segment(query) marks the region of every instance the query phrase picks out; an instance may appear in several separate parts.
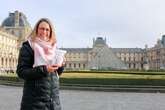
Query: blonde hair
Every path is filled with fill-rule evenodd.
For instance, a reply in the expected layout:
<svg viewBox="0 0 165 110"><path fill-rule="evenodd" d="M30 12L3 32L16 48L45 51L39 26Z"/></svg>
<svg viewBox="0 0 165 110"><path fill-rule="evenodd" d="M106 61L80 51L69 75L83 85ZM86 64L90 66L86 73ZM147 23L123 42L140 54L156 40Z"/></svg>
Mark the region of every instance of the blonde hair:
<svg viewBox="0 0 165 110"><path fill-rule="evenodd" d="M53 45L57 42L56 39L55 31L53 26L51 22L48 18L41 18L35 25L35 26L28 38L32 38L31 39L34 43L36 36L37 38L37 36L38 31L37 33L39 25L41 22L45 22L49 24L50 30L50 34L49 38L50 36L49 42Z"/></svg>

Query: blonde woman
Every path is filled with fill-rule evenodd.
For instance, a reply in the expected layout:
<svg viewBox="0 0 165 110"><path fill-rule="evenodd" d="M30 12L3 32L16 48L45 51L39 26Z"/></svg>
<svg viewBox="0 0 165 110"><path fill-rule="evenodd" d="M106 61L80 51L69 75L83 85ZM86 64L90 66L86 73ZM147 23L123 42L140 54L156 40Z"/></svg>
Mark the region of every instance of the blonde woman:
<svg viewBox="0 0 165 110"><path fill-rule="evenodd" d="M24 79L24 83L23 94L21 104L21 110L61 110L61 108L59 96L59 82L58 75L59 75L63 72L63 68L62 64L57 64L51 63L55 61L54 57L56 54L55 49L56 51L56 38L54 29L52 23L46 18L41 18L36 24L32 32L28 38L27 41L23 42L19 55L17 69L17 73L20 78Z"/></svg>

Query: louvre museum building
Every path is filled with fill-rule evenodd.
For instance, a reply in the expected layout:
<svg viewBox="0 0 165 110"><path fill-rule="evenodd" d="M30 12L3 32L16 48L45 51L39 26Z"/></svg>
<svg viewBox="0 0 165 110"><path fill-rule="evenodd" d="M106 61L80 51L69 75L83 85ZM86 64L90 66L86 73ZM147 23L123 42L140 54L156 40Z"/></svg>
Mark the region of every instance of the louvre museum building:
<svg viewBox="0 0 165 110"><path fill-rule="evenodd" d="M66 70L89 70L93 69L110 70L123 70L127 69L136 70L156 70L165 69L165 35L163 35L161 39L158 40L152 48L148 48L146 45L144 49L140 48L117 48L109 47L106 42L106 38L100 37L101 36L96 36L96 38L93 38L93 46L90 48L60 48L67 51L66 58ZM22 12L16 11L12 13L9 13L9 16L4 19L0 27L0 71L14 72L16 69L16 67L18 59L19 50L22 42L26 40L26 38L31 31L32 29L29 22L28 22L26 17Z"/></svg>

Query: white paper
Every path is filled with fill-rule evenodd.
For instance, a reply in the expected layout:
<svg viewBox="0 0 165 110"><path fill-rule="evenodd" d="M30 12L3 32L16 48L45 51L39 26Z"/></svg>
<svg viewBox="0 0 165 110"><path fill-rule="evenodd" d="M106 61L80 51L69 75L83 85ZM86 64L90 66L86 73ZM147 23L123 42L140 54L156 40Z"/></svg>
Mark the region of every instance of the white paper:
<svg viewBox="0 0 165 110"><path fill-rule="evenodd" d="M62 64L64 60L64 57L66 53L66 51L64 50L56 49L55 52L55 57L52 63L53 64L63 65Z"/></svg>

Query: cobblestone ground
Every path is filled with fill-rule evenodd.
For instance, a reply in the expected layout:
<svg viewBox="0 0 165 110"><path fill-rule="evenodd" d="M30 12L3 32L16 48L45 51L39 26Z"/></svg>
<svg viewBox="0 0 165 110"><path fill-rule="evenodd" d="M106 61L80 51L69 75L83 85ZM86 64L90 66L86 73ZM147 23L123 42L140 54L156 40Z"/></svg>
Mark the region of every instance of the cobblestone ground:
<svg viewBox="0 0 165 110"><path fill-rule="evenodd" d="M63 109L64 110L165 110L165 93L137 93L111 92L101 92L91 91L65 90L61 90L61 101ZM17 87L5 86L0 85L0 110L19 110L19 106L21 98L22 93L22 89L21 87Z"/></svg>

